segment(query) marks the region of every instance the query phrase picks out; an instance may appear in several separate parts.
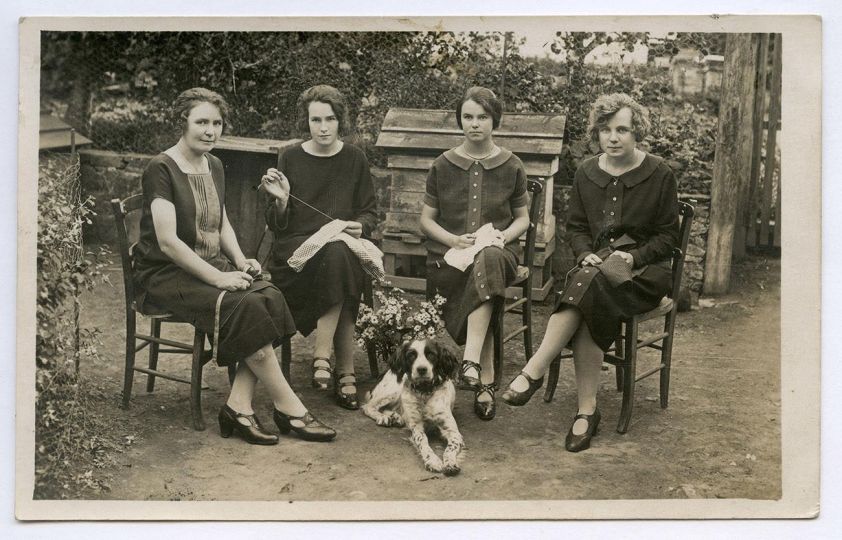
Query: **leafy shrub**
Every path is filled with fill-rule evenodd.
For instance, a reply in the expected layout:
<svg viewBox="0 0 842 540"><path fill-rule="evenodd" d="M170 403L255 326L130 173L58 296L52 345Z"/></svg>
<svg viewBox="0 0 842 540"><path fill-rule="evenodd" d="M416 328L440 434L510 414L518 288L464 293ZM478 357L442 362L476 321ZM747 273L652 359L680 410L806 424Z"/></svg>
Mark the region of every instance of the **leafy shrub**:
<svg viewBox="0 0 842 540"><path fill-rule="evenodd" d="M90 487L96 485L96 479L91 475L74 476L75 469L87 460L96 459L107 439L96 429L94 417L89 412L90 392L79 383L79 363L82 356L96 353L97 330L81 330L78 325L78 294L82 289L91 287L100 271L95 256L83 253L81 241L82 222L91 216L91 200L81 201L79 194L79 155L42 155L38 187L38 199L36 347L35 458L35 498L60 498L83 485Z"/></svg>

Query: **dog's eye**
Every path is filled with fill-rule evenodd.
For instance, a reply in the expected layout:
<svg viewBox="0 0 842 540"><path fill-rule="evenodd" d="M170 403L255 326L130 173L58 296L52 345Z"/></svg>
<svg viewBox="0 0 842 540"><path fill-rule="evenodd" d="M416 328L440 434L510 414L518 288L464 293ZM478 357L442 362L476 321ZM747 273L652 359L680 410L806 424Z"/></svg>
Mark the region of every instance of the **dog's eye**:
<svg viewBox="0 0 842 540"><path fill-rule="evenodd" d="M407 352L406 356L407 360L412 361L416 360L417 355L417 351L413 350L411 350Z"/></svg>

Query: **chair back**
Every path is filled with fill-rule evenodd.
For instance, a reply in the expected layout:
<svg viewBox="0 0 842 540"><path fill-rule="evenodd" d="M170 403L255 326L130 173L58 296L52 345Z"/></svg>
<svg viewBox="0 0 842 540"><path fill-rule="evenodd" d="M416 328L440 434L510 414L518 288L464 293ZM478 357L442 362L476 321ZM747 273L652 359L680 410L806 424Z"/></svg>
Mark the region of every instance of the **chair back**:
<svg viewBox="0 0 842 540"><path fill-rule="evenodd" d="M672 286L670 291L667 296L672 299L678 298L683 271L683 265L689 240L689 236L694 214L694 207L687 203L679 201L679 247L673 248L672 259Z"/></svg>
<svg viewBox="0 0 842 540"><path fill-rule="evenodd" d="M139 240L140 232L140 221L143 204L143 195L137 194L122 200L113 198L110 202L117 232L118 242L122 265L124 286L127 308L132 305L135 297L133 273L133 251Z"/></svg>
<svg viewBox="0 0 842 540"><path fill-rule="evenodd" d="M540 196L543 190L543 183L535 179L527 179L527 191L531 193L531 202L529 212L529 226L526 233L525 244L525 248L523 260L523 265L529 269L531 274L534 257L538 223L542 199Z"/></svg>

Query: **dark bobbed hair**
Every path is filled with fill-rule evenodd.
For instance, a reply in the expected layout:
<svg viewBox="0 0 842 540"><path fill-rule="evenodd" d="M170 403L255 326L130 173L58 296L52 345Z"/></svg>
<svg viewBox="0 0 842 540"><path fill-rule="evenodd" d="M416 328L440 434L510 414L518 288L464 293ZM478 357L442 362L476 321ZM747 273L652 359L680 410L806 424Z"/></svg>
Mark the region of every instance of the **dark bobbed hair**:
<svg viewBox="0 0 842 540"><path fill-rule="evenodd" d="M592 141L598 143L599 139L599 130L608 123L617 112L623 108L629 108L632 113L632 131L637 142L643 141L650 128L649 112L626 93L614 93L600 96L594 101L589 114L588 131Z"/></svg>
<svg viewBox="0 0 842 540"><path fill-rule="evenodd" d="M229 117L229 107L225 99L217 92L201 87L195 87L184 91L176 97L172 105L171 116L171 120L173 127L177 130L179 134L183 134L186 127L187 118L192 110L194 108L202 103L209 103L217 107L222 118L223 122L223 132L228 125Z"/></svg>
<svg viewBox="0 0 842 540"><path fill-rule="evenodd" d="M349 121L347 101L342 93L334 87L327 85L315 85L305 90L299 97L297 101L298 119L298 129L302 135L309 135L309 105L313 102L320 102L330 105L338 120L339 126L339 135L345 135L349 134Z"/></svg>
<svg viewBox="0 0 842 540"><path fill-rule="evenodd" d="M461 116L462 106L466 101L471 100L478 104L492 117L493 123L493 130L499 127L503 111L503 105L492 90L479 86L472 86L466 90L464 94L457 104L456 109L456 120L460 129L463 129Z"/></svg>

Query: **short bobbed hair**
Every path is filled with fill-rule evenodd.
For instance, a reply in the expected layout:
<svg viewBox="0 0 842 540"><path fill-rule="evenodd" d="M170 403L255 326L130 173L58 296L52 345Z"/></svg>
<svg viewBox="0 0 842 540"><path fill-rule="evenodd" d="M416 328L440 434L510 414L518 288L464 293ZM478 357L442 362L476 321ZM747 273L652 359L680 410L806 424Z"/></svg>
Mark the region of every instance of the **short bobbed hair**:
<svg viewBox="0 0 842 540"><path fill-rule="evenodd" d="M503 105L501 100L497 98L494 92L487 88L479 86L474 86L467 89L463 96L458 102L456 108L456 120L460 129L463 129L461 115L463 104L471 99L479 105L492 117L493 123L493 129L497 129L500 124L503 111Z"/></svg>
<svg viewBox="0 0 842 540"><path fill-rule="evenodd" d="M617 112L624 108L629 108L632 113L632 131L637 142L641 142L647 134L650 128L649 112L626 93L615 93L597 97L590 110L588 130L592 141L598 143L599 139L599 130L606 125Z"/></svg>
<svg viewBox="0 0 842 540"><path fill-rule="evenodd" d="M215 106L218 110L223 121L223 130L227 127L229 118L229 107L225 99L217 92L201 87L195 87L184 91L176 97L173 103L171 113L171 120L174 128L182 135L187 127L187 120L192 109L203 103L209 103Z"/></svg>
<svg viewBox="0 0 842 540"><path fill-rule="evenodd" d="M350 121L349 121L347 101L342 93L334 87L329 85L315 85L305 90L299 97L297 101L298 119L298 130L305 136L310 134L309 123L309 105L313 102L318 102L330 105L338 120L339 126L338 130L340 135L348 135Z"/></svg>

